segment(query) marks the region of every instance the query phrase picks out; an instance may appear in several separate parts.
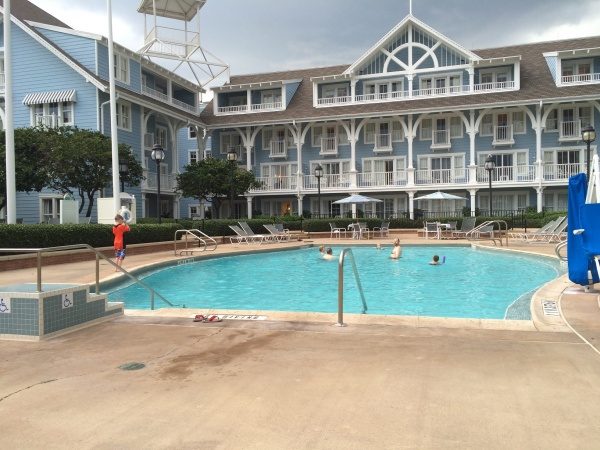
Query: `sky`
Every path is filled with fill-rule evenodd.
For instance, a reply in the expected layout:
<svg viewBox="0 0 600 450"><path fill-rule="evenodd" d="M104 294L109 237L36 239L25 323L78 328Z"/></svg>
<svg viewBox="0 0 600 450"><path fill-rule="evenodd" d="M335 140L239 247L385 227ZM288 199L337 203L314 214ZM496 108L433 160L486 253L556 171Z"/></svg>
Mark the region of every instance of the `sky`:
<svg viewBox="0 0 600 450"><path fill-rule="evenodd" d="M409 13L409 0L213 0L209 0L201 12L201 37L203 47L230 65L232 75L256 73L342 64L351 64ZM475 49L596 35L600 35L600 11L598 0L579 0L574 7L574 2L561 0L413 0L413 15L435 29L468 49ZM75 29L107 35L107 0L29 0ZM143 44L144 16L136 11L141 0L113 0L113 33L115 42L137 51Z"/></svg>

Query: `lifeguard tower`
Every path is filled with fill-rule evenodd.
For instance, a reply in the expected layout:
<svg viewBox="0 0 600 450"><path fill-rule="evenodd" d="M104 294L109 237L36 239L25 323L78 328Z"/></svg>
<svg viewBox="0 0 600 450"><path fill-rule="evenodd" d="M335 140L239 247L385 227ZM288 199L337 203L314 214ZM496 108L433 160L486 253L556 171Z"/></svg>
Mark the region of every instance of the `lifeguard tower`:
<svg viewBox="0 0 600 450"><path fill-rule="evenodd" d="M158 59L171 61L169 69L187 78L191 76L202 87L224 74L229 74L229 65L201 46L200 33L200 11L208 0L142 0L137 11L144 14L144 45L139 52L152 60Z"/></svg>

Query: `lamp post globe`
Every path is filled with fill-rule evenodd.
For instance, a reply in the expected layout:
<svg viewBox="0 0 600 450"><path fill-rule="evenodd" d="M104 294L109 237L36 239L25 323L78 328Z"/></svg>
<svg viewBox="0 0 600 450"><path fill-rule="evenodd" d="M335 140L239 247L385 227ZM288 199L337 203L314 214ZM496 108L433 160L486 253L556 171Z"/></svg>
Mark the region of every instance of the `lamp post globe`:
<svg viewBox="0 0 600 450"><path fill-rule="evenodd" d="M314 174L317 179L318 191L318 218L321 218L321 198L320 185L321 179L323 176L323 169L321 165L319 164L318 163L314 170Z"/></svg>
<svg viewBox="0 0 600 450"><path fill-rule="evenodd" d="M582 138L583 142L585 142L587 146L586 157L587 170L586 171L588 183L589 183L590 173L590 167L591 161L590 155L591 143L596 140L596 132L593 126L588 126L582 129Z"/></svg>
<svg viewBox="0 0 600 450"><path fill-rule="evenodd" d="M490 217L493 215L492 210L492 174L496 166L495 159L494 161L493 155L489 154L485 161L484 166L485 170L488 172L489 188L489 213Z"/></svg>
<svg viewBox="0 0 600 450"><path fill-rule="evenodd" d="M151 154L151 158L156 162L157 169L156 173L157 179L157 213L158 223L161 224L160 197L160 166L161 162L165 159L165 153L162 147L158 144L154 144Z"/></svg>
<svg viewBox="0 0 600 450"><path fill-rule="evenodd" d="M229 160L231 170L230 177L230 218L233 218L234 202L234 182L236 166L236 162L238 158L238 155L234 148L230 148L226 155L228 162Z"/></svg>

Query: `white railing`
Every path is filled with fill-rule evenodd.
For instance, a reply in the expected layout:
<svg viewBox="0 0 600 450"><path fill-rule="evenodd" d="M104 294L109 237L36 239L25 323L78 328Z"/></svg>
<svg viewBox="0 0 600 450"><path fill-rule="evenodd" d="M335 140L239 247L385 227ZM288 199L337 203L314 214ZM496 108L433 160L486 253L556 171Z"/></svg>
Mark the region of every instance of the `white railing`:
<svg viewBox="0 0 600 450"><path fill-rule="evenodd" d="M199 109L195 106L173 98L172 100L171 98L171 103L175 106L188 111L196 113Z"/></svg>
<svg viewBox="0 0 600 450"><path fill-rule="evenodd" d="M413 97L430 97L443 96L463 93L470 92L470 88L467 84L463 86L435 87L436 88L425 88L414 90L412 92Z"/></svg>
<svg viewBox="0 0 600 450"><path fill-rule="evenodd" d="M391 135L389 134L376 134L375 137L375 142L374 151L391 151L392 149L392 142Z"/></svg>
<svg viewBox="0 0 600 450"><path fill-rule="evenodd" d="M573 163L569 164L545 164L543 167L543 179L547 181L564 180L568 180L571 176L585 171L586 169L584 164L578 163Z"/></svg>
<svg viewBox="0 0 600 450"><path fill-rule="evenodd" d="M320 105L328 105L343 104L352 102L352 97L350 96L335 96L337 97L318 98L317 100L317 104Z"/></svg>
<svg viewBox="0 0 600 450"><path fill-rule="evenodd" d="M276 157L283 157L283 158L287 157L287 142L284 140L271 140L269 150L270 148L270 152L269 156L273 158Z"/></svg>
<svg viewBox="0 0 600 450"><path fill-rule="evenodd" d="M169 98L168 95L162 92L155 89L151 88L146 85L142 84L141 88L142 92L143 93L149 96L163 101L168 102Z"/></svg>
<svg viewBox="0 0 600 450"><path fill-rule="evenodd" d="M600 73L590 73L592 74L570 75L561 77L561 84L583 84L593 82L600 82Z"/></svg>
<svg viewBox="0 0 600 450"><path fill-rule="evenodd" d="M280 101L278 102L263 103L257 104L252 104L251 106L251 110L254 111L263 111L274 110L278 110L282 108L282 102Z"/></svg>
<svg viewBox="0 0 600 450"><path fill-rule="evenodd" d="M156 26L149 31L146 37L145 44L152 42L155 38L167 44L188 45L193 45L198 46L200 42L199 37L199 33L187 31L185 30L162 26Z"/></svg>
<svg viewBox="0 0 600 450"><path fill-rule="evenodd" d="M61 125L60 121L58 116L54 114L48 115L41 115L35 114L34 120L35 126L42 127L54 128Z"/></svg>
<svg viewBox="0 0 600 450"><path fill-rule="evenodd" d="M221 113L236 113L245 112L249 111L248 105L242 105L218 107L218 112Z"/></svg>
<svg viewBox="0 0 600 450"><path fill-rule="evenodd" d="M329 137L327 138L321 138L321 146L320 155L337 155L338 148L337 137Z"/></svg>
<svg viewBox="0 0 600 450"><path fill-rule="evenodd" d="M474 91L475 93L500 91L507 90L515 88L515 81L507 81L503 82L499 82L481 83L474 85Z"/></svg>
<svg viewBox="0 0 600 450"><path fill-rule="evenodd" d="M519 182L536 181L536 166L530 165L521 165L519 166L512 166L496 167L492 172L492 182ZM488 171L483 167L477 167L477 182L482 183L489 183L489 178Z"/></svg>
<svg viewBox="0 0 600 450"><path fill-rule="evenodd" d="M514 144L513 127L512 125L505 125L501 126L494 126L494 137L492 145L509 144Z"/></svg>
<svg viewBox="0 0 600 450"><path fill-rule="evenodd" d="M468 169L464 168L456 168L454 169L421 170L415 170L415 184L420 185L427 185L431 184L435 185L440 184L463 184L469 182Z"/></svg>
<svg viewBox="0 0 600 450"><path fill-rule="evenodd" d="M349 174L345 173L346 174L328 174L322 176L320 182L320 186L322 190L341 188L346 188L350 187L350 178ZM305 175L303 180L304 184L304 189L317 190L318 188L318 182L317 178L313 175Z"/></svg>
<svg viewBox="0 0 600 450"><path fill-rule="evenodd" d="M391 91L393 92L365 94L355 96L355 102L373 102L385 100L389 100L400 99L404 97L405 95L404 91Z"/></svg>
<svg viewBox="0 0 600 450"><path fill-rule="evenodd" d="M406 186L408 178L406 171L398 171L394 172L373 172L357 173L357 181L358 187L383 187Z"/></svg>
<svg viewBox="0 0 600 450"><path fill-rule="evenodd" d="M277 176L273 177L256 177L257 181L261 183L260 188L252 189L251 192L261 192L278 191L282 191L297 190L297 176Z"/></svg>
<svg viewBox="0 0 600 450"><path fill-rule="evenodd" d="M566 121L560 122L559 127L559 139L566 140L577 140L581 139L581 123L578 119L577 121Z"/></svg>
<svg viewBox="0 0 600 450"><path fill-rule="evenodd" d="M432 142L431 149L438 148L448 148L451 146L450 139L450 135L449 130L433 130L432 135Z"/></svg>
<svg viewBox="0 0 600 450"><path fill-rule="evenodd" d="M176 174L161 174L160 176L161 192L173 192L176 188ZM143 174L144 174L145 179L142 183L142 188L150 190L157 190L157 172L151 172L145 169Z"/></svg>

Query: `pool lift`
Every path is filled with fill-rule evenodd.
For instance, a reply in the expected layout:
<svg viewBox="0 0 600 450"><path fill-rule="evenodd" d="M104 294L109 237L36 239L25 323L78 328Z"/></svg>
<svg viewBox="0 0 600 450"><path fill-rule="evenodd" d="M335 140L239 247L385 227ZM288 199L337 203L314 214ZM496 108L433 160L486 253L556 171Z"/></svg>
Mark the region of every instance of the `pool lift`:
<svg viewBox="0 0 600 450"><path fill-rule="evenodd" d="M600 171L599 158L596 154L592 159L589 183L585 174L583 173L572 176L569 180L568 215L569 231L567 239L567 246L569 277L571 281L584 287L586 292L591 292L595 283L600 283ZM557 245L556 252L560 258L560 249Z"/></svg>

